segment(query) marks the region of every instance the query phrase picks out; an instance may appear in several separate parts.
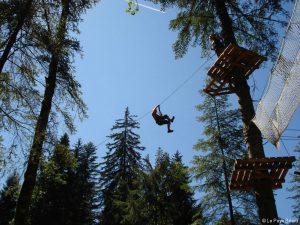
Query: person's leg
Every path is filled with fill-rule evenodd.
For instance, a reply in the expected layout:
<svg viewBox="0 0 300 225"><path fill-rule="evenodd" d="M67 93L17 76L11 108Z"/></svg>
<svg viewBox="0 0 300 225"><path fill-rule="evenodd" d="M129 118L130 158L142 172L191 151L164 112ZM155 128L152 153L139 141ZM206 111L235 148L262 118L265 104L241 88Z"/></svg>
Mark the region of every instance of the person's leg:
<svg viewBox="0 0 300 225"><path fill-rule="evenodd" d="M171 131L170 124L171 126L171 121L169 121L168 125L167 123L168 129L168 133L174 132L173 131L172 129Z"/></svg>
<svg viewBox="0 0 300 225"><path fill-rule="evenodd" d="M170 117L167 115L165 115L161 118L163 119L165 124L167 124L168 129L168 133L173 132L173 129L172 131L170 127L173 117L171 120Z"/></svg>
<svg viewBox="0 0 300 225"><path fill-rule="evenodd" d="M173 132L173 130L171 130L170 126L172 121L174 120L174 116L171 120L170 117L167 115L163 115L160 119L160 123L161 125L166 124L168 128L168 133Z"/></svg>
<svg viewBox="0 0 300 225"><path fill-rule="evenodd" d="M170 120L171 122L171 120L169 116L165 114L165 115L162 116L162 120L167 121L165 122L169 123Z"/></svg>

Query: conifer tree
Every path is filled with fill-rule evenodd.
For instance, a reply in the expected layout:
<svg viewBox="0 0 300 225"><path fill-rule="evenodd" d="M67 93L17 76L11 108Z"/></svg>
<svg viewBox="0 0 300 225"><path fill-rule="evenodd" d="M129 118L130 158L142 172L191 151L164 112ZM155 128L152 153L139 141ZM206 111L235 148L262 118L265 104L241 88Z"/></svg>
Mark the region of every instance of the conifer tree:
<svg viewBox="0 0 300 225"><path fill-rule="evenodd" d="M145 149L140 144L140 136L133 131L139 128L139 124L135 119L136 115L130 115L128 106L125 111L124 119L118 119L110 131L114 132L108 137L112 140L106 145L108 150L104 158L104 162L101 165L101 180L102 206L102 210L100 218L101 224L105 225L114 224L121 224L123 214L122 209L122 205L126 200L130 190L134 189L134 181L137 176L137 171L142 169L141 153L139 153Z"/></svg>
<svg viewBox="0 0 300 225"><path fill-rule="evenodd" d="M96 153L96 148L92 143L82 144L80 140L76 143L74 151L70 149L68 136L66 133L61 139L59 144L55 148L53 154L45 165L43 165L41 171L34 194L34 201L31 212L32 216L31 221L32 225L62 224L71 225L92 225L97 224L97 220L99 208L99 192L98 188L99 174Z"/></svg>
<svg viewBox="0 0 300 225"><path fill-rule="evenodd" d="M32 42L32 18L38 18L36 9L41 5L37 1L33 6L33 0L6 0L0 2L0 90L0 130L8 133L14 137L13 143L8 143L14 146L18 141L17 145L22 145L26 140L31 138L34 121L37 115L36 107L40 104L40 95L36 88L37 84L38 70L37 71L34 57L29 52L34 50Z"/></svg>
<svg viewBox="0 0 300 225"><path fill-rule="evenodd" d="M67 102L69 108L76 108L81 116L86 116L86 107L81 98L79 89L80 85L74 78L72 64L74 54L80 50L79 42L70 34L79 31L77 26L81 16L87 9L92 7L96 0L82 1L72 1L62 0L57 2L49 1L43 1L43 21L37 27L36 33L37 37L37 46L40 52L39 56L44 60L43 68L47 68L46 73L45 87L42 101L39 113L37 117L25 175L18 201L15 221L16 225L23 225L28 223L28 218L29 208L33 191L36 181L37 172L42 154L42 149L46 135L53 101L57 97L65 101L60 101L57 108ZM67 112L63 113L64 119L69 128L74 132L74 128L71 117Z"/></svg>
<svg viewBox="0 0 300 225"><path fill-rule="evenodd" d="M188 173L187 167L184 166L182 162L181 156L178 151L171 160L167 152L163 152L160 148L157 152L155 165L153 168L149 162L147 164L147 169L142 179L140 195L137 199L141 205L142 210L138 213L132 213L138 215L147 222L143 224L152 225L160 224L169 225L187 225L191 224L197 220L199 221L202 217L193 197L193 192L190 185L190 179Z"/></svg>
<svg viewBox="0 0 300 225"><path fill-rule="evenodd" d="M172 224L175 225L188 225L192 223L195 218L199 218L201 215L196 215L199 210L196 206L195 198L193 197L194 193L191 187L191 181L189 173L188 167L183 164L182 159L182 155L177 151L171 160L170 170L171 172L171 181L169 187L171 191L170 200L172 207L171 213L171 217L173 221Z"/></svg>
<svg viewBox="0 0 300 225"><path fill-rule="evenodd" d="M73 213L71 220L73 225L84 225L86 224L91 225L96 224L99 216L99 203L100 205L99 186L98 184L99 180L99 163L97 163L96 148L92 143L90 143L83 145L80 140L79 140L75 146L74 153L77 163L76 171L74 176L71 181L71 189L70 191L72 194L74 202L72 209Z"/></svg>
<svg viewBox="0 0 300 225"><path fill-rule="evenodd" d="M228 99L225 95L216 100L218 117L219 121L217 121L215 103L211 97L205 95L203 103L197 106L202 115L198 118L199 122L204 123L204 132L205 138L199 140L194 147L198 151L200 151L200 155L194 157L193 164L194 177L201 182L197 186L204 194L200 201L207 219L212 222L217 221L224 215L230 216L228 194L230 194L234 217L240 214L245 218L254 222L257 217L257 207L255 201L254 193L240 192L227 192L225 184L225 171L228 178L230 178L235 159L247 158L247 153L243 138L242 127L240 123L240 114L238 110L230 109L233 107L228 103ZM220 134L219 134L217 122L220 124ZM224 159L222 153L222 148L224 153Z"/></svg>
<svg viewBox="0 0 300 225"><path fill-rule="evenodd" d="M151 213L153 224L159 224L172 225L172 218L170 217L170 213L171 209L169 200L168 196L169 186L168 184L171 173L169 168L170 164L170 159L169 154L165 152L161 149L157 150L155 165L154 169L150 175L151 180L149 192L147 191L150 195L147 194L147 201L152 205L150 209L153 212Z"/></svg>
<svg viewBox="0 0 300 225"><path fill-rule="evenodd" d="M33 6L34 1L32 0L21 1L21 0L10 0L6 1L1 1L0 6L1 11L0 20L0 24L1 34L5 33L5 37L2 36L0 40L1 45L0 66L0 74L2 73L4 66L8 59L13 47L17 41L18 36L25 23L30 20L34 13Z"/></svg>
<svg viewBox="0 0 300 225"><path fill-rule="evenodd" d="M15 171L13 174L9 176L4 187L3 188L0 192L0 225L9 225L13 220L15 212L17 200L20 188L19 181L19 177L18 175Z"/></svg>
<svg viewBox="0 0 300 225"><path fill-rule="evenodd" d="M295 218L300 218L300 175L298 174L294 174L292 180L292 186L287 190L294 194L290 197L290 198L294 200L293 209L293 214ZM300 172L300 158L298 157L295 163L294 162L295 171ZM299 142L295 149L296 154L297 153L300 153L300 144Z"/></svg>
<svg viewBox="0 0 300 225"><path fill-rule="evenodd" d="M225 46L232 44L252 50L262 55L273 58L276 52L277 34L275 27L276 22L285 26L286 22L277 19L286 13L282 5L289 0L258 0L248 1L244 0L240 1L232 0L210 0L206 1L198 0L149 0L155 3L159 3L164 7L178 7L180 11L175 19L171 21L170 28L179 31L178 38L173 46L176 57L181 57L187 52L189 45L201 45L205 56L209 48L209 35L219 32L224 42ZM251 121L255 115L253 103L246 77L240 74L240 71L236 70L231 82L233 93L237 94L243 125L244 139L246 143L247 150L250 158L265 158L261 133L255 124ZM271 182L267 180L256 180L254 187L259 214L260 219L267 219L274 221L278 216L273 192ZM276 222L271 222L271 224L276 224Z"/></svg>
<svg viewBox="0 0 300 225"><path fill-rule="evenodd" d="M62 225L73 224L71 219L73 214L73 207L77 203L73 201L73 193L71 183L75 173L76 165L76 160L69 147L69 137L65 134L61 139L59 144L56 145L53 154L43 167L38 180L38 184L35 190L35 197L31 212L32 216L31 221L31 225Z"/></svg>

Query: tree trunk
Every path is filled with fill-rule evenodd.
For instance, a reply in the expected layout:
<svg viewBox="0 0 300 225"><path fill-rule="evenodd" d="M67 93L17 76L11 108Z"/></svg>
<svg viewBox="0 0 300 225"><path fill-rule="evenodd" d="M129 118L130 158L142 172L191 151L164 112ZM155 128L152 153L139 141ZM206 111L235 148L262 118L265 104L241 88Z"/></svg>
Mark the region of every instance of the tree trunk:
<svg viewBox="0 0 300 225"><path fill-rule="evenodd" d="M239 76L238 70L233 79L234 91L237 95L243 122L243 127L245 140L248 152L250 158L264 158L265 156L262 142L262 138L261 133L254 123L251 121L255 114L253 103L250 93L250 89L246 79L244 76ZM275 221L271 221L278 218L276 206L272 188L270 180L256 180L254 188L260 221L263 223L264 219L268 220L268 224L273 224L271 225L279 224ZM224 0L215 0L215 4L217 13L221 23L223 36L225 44L234 43L232 44L237 44L235 38L231 20L228 13Z"/></svg>
<svg viewBox="0 0 300 225"><path fill-rule="evenodd" d="M22 187L20 193L17 205L15 219L15 225L23 225L28 224L29 209L32 195L36 182L37 171L40 163L40 159L42 154L42 148L45 138L47 126L52 104L52 100L55 92L57 76L57 72L59 60L61 55L63 46L63 42L66 31L67 20L69 13L69 0L64 0L66 1L62 1L63 7L58 28L56 38L55 37L56 43L54 43L55 47L52 51L52 57L49 66L48 78L46 80L46 86L39 116L36 124L34 136L32 145Z"/></svg>
<svg viewBox="0 0 300 225"><path fill-rule="evenodd" d="M17 23L15 29L14 27L13 31L9 37L9 38L6 45L2 55L0 59L0 73L2 73L4 66L8 58L10 52L12 48L16 41L18 33L22 28L24 24L27 17L31 11L31 8L33 4L33 0L28 0L25 5L24 8L20 9L20 10Z"/></svg>

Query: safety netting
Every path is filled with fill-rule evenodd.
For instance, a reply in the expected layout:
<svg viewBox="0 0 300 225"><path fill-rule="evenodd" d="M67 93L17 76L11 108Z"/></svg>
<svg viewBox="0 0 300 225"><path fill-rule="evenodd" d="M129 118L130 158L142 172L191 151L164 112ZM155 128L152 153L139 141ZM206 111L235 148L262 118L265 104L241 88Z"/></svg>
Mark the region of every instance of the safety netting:
<svg viewBox="0 0 300 225"><path fill-rule="evenodd" d="M300 102L300 26L300 5L299 0L296 0L291 17L286 30L285 36L282 42L278 58L271 72L269 80L263 96L257 107L255 118L253 120L262 133L264 137L273 144L278 147L280 137L288 125L292 117Z"/></svg>

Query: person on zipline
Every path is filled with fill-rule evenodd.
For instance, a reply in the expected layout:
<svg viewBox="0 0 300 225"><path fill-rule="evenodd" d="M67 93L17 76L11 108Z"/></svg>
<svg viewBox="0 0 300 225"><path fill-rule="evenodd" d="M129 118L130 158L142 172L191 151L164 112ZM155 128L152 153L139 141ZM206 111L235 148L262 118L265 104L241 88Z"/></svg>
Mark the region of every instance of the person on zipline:
<svg viewBox="0 0 300 225"><path fill-rule="evenodd" d="M221 55L225 48L224 44L223 43L219 36L217 34L213 34L209 36L209 38L212 44L211 50L214 50L219 58L220 54Z"/></svg>
<svg viewBox="0 0 300 225"><path fill-rule="evenodd" d="M170 129L170 126L172 122L173 122L175 117L173 115L172 120L167 114L163 115L160 110L160 105L157 105L152 111L152 116L157 124L161 126L162 125L167 125L168 129L168 133L170 133L174 131Z"/></svg>

